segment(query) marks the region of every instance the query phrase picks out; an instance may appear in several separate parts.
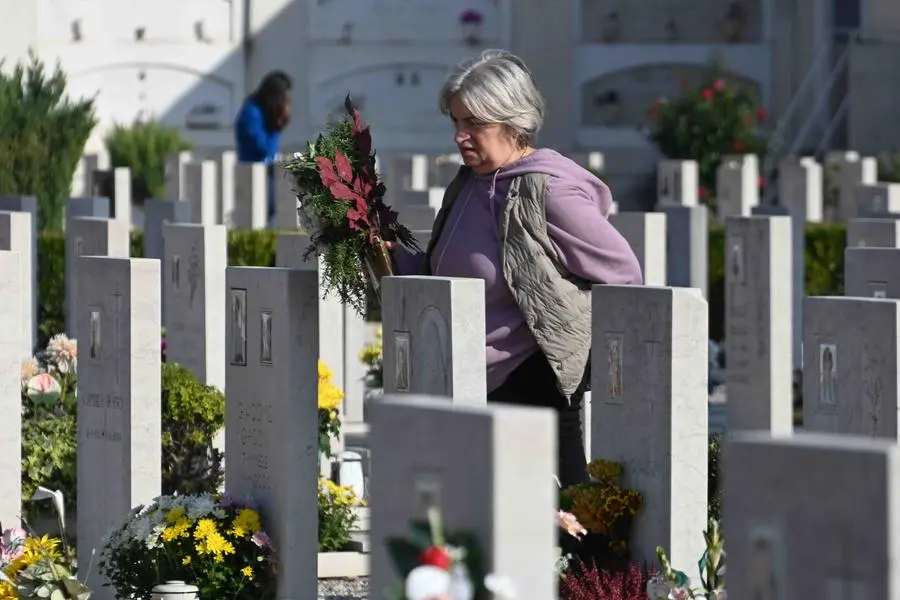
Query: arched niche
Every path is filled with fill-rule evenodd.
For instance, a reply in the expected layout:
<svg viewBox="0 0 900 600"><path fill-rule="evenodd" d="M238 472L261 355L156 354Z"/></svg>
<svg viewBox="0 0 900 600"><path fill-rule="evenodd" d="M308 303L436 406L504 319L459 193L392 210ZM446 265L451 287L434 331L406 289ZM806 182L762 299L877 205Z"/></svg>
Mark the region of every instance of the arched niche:
<svg viewBox="0 0 900 600"><path fill-rule="evenodd" d="M471 35L475 44L502 43L509 10L509 0L473 0L465 2L446 0L307 0L309 4L309 36L312 41L355 43L370 43L400 41L433 43L438 42L465 42Z"/></svg>
<svg viewBox="0 0 900 600"><path fill-rule="evenodd" d="M129 123L138 118L153 117L173 126L189 129L218 129L230 127L241 101L241 82L221 75L211 74L177 65L158 63L122 63L99 65L68 74L68 93L74 97L95 97L96 112L104 123Z"/></svg>
<svg viewBox="0 0 900 600"><path fill-rule="evenodd" d="M701 65L650 64L606 74L586 82L581 87L581 125L589 127L642 127L650 124L648 110L655 101L661 97L675 98L683 94L683 89L692 89L703 83L710 73L709 67ZM760 94L760 87L758 82L738 74L728 73L723 77L732 85L738 85L749 88Z"/></svg>
<svg viewBox="0 0 900 600"><path fill-rule="evenodd" d="M314 126L339 118L344 114L344 97L350 93L356 105L360 107L364 121L371 123L375 132L389 130L400 131L433 130L446 127L449 136L451 130L446 118L438 110L437 93L441 86L449 66L441 64L414 64L395 64L354 69L313 85L311 93L311 112Z"/></svg>
<svg viewBox="0 0 900 600"><path fill-rule="evenodd" d="M643 44L652 43L717 44L726 43L762 43L762 29L763 0L640 0L579 0L581 4L581 36L583 41L594 42Z"/></svg>

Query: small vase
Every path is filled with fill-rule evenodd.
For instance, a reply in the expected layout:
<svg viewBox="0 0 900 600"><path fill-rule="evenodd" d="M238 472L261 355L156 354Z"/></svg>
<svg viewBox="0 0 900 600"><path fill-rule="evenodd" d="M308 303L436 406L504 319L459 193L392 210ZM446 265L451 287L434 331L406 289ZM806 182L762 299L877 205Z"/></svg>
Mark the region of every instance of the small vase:
<svg viewBox="0 0 900 600"><path fill-rule="evenodd" d="M363 257L366 278L372 285L379 299L381 298L381 290L380 286L382 278L386 276L390 276L394 274L394 268L392 259L384 241L379 240L375 245L367 250Z"/></svg>
<svg viewBox="0 0 900 600"><path fill-rule="evenodd" d="M188 584L182 581L169 581L164 584L158 585L153 588L151 599L154 600L199 600L199 590L196 586Z"/></svg>

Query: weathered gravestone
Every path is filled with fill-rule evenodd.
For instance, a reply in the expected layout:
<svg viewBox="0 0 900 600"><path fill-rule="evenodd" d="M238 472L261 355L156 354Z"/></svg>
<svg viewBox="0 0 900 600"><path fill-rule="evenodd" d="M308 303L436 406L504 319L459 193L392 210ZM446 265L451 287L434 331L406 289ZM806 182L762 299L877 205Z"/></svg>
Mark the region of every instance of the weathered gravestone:
<svg viewBox="0 0 900 600"><path fill-rule="evenodd" d="M232 227L234 215L233 214L235 203L235 171L237 163L237 156L235 152L230 150L226 150L216 155L217 171L220 177L218 189L219 191L219 199L217 207L217 223Z"/></svg>
<svg viewBox="0 0 900 600"><path fill-rule="evenodd" d="M23 360L30 357L30 352L22 356L22 343L23 333L20 312L8 308L0 313L0 360L0 414L3 420L3 426L0 430L0 520L1 528L19 527L22 504L21 491L22 445L22 394L21 367ZM23 287L22 266L23 254L30 257L30 252L0 251L0 305L7 307L19 306L26 298ZM29 326L28 337L32 333Z"/></svg>
<svg viewBox="0 0 900 600"><path fill-rule="evenodd" d="M164 224L165 256L163 263L163 296L166 309L165 316L167 361L178 363L191 371L201 383L225 390L225 362L226 314L223 308L226 304L225 281L227 262L227 229L221 225Z"/></svg>
<svg viewBox="0 0 900 600"><path fill-rule="evenodd" d="M241 229L262 229L268 226L268 183L267 166L263 163L238 163L235 168L235 203L232 215L233 227Z"/></svg>
<svg viewBox="0 0 900 600"><path fill-rule="evenodd" d="M0 212L0 251L16 252L20 258L20 280L17 284L21 294L21 308L14 311L22 331L20 357L23 359L31 357L33 353L37 334L36 291L34 287L37 266L33 261L33 251L35 244L30 214L26 212ZM10 304L2 304L8 308Z"/></svg>
<svg viewBox="0 0 900 600"><path fill-rule="evenodd" d="M556 598L557 578L552 569L558 533L554 521L558 492L552 478L556 460L556 414L550 410L505 405L461 406L436 398L403 396L374 402L371 410L372 468L377 474L372 480L370 495L372 554L371 590L382 590L401 581L388 554L387 543L390 538L409 539L411 522L424 520L429 507L440 509L445 532L468 532L475 536L484 557L484 570L509 578L522 598Z"/></svg>
<svg viewBox="0 0 900 600"><path fill-rule="evenodd" d="M118 167L108 170L97 170L92 173L90 190L95 199L104 198L108 199L110 213L108 217L127 221L130 227L131 222L132 198L132 190L131 169L127 167ZM105 216L101 214L91 214L81 215L75 214L69 216Z"/></svg>
<svg viewBox="0 0 900 600"><path fill-rule="evenodd" d="M759 169L758 160L755 155L724 156L716 172L716 186L717 216L720 221L728 217L745 217L750 216L753 208L759 204Z"/></svg>
<svg viewBox="0 0 900 600"><path fill-rule="evenodd" d="M824 192L826 219L831 220L846 221L857 216L857 204L855 198L855 189L860 184L873 184L877 182L878 174L877 160L873 157L861 157L856 151L834 151L826 154L825 161L825 188Z"/></svg>
<svg viewBox="0 0 900 600"><path fill-rule="evenodd" d="M163 259L163 227L165 223L192 223L192 208L189 202L183 201L147 199L144 205L145 214L144 225L144 257L151 258Z"/></svg>
<svg viewBox="0 0 900 600"><path fill-rule="evenodd" d="M632 286L594 285L592 293L592 457L622 463L625 486L641 491L645 503L634 525L631 546L633 560L653 562L657 545L666 548L674 565L694 565L704 549L702 532L707 524L707 407L708 308L698 289Z"/></svg>
<svg viewBox="0 0 900 600"><path fill-rule="evenodd" d="M791 432L792 427L793 344L792 293L792 263L784 257L790 254L792 219L784 217L750 217L726 219L725 266L725 345L727 390L727 426L730 431L756 429L781 433Z"/></svg>
<svg viewBox="0 0 900 600"><path fill-rule="evenodd" d="M30 216L30 224L32 245L30 251L30 264L34 267L38 266L38 211L37 198L32 196L0 196L0 211L17 212L27 212ZM30 268L32 313L34 321L33 332L33 339L37 340L39 290L38 283L38 268ZM27 257L23 257L23 261L29 260Z"/></svg>
<svg viewBox="0 0 900 600"><path fill-rule="evenodd" d="M107 197L84 197L74 198L67 198L66 205L65 218L67 227L70 220L74 218L87 218L108 219L112 218L111 199Z"/></svg>
<svg viewBox="0 0 900 600"><path fill-rule="evenodd" d="M644 284L650 286L665 286L667 278L666 270L667 260L667 228L666 215L662 213L632 212L623 212L609 215L609 221L628 243L632 249L640 265Z"/></svg>
<svg viewBox="0 0 900 600"><path fill-rule="evenodd" d="M849 220L847 227L847 247L877 247L896 248L900 247L900 219L876 218L859 218Z"/></svg>
<svg viewBox="0 0 900 600"><path fill-rule="evenodd" d="M438 207L424 205L400 204L393 207L398 213L398 221L404 225L412 231L419 230L431 230L437 213Z"/></svg>
<svg viewBox="0 0 900 600"><path fill-rule="evenodd" d="M670 206L695 207L699 205L698 196L699 177L698 172L698 163L693 160L663 160L658 163L657 172L657 207Z"/></svg>
<svg viewBox="0 0 900 600"><path fill-rule="evenodd" d="M700 289L703 296L707 297L708 273L708 208L704 205L691 206L661 205L657 208L665 217L665 249L667 285L677 287L691 287Z"/></svg>
<svg viewBox="0 0 900 600"><path fill-rule="evenodd" d="M275 225L280 230L295 230L299 227L298 210L298 198L294 188L294 179L292 174L285 170L282 163L274 164L275 210L276 214Z"/></svg>
<svg viewBox="0 0 900 600"><path fill-rule="evenodd" d="M84 218L71 218L67 222L65 247L66 253L66 331L71 336L75 334L75 321L78 309L78 298L76 292L76 285L81 276L78 270L81 264L76 258L82 256L105 256L117 258L126 258L130 256L130 236L127 224L123 221L100 218Z"/></svg>
<svg viewBox="0 0 900 600"><path fill-rule="evenodd" d="M193 154L189 151L181 151L176 153L171 154L166 157L165 174L165 190L166 198L176 200L189 200L186 194L184 175L185 177L185 166L193 160Z"/></svg>
<svg viewBox="0 0 900 600"><path fill-rule="evenodd" d="M874 183L855 185L853 198L856 206L853 217L885 218L896 218L900 212L900 183L889 183L878 182Z"/></svg>
<svg viewBox="0 0 900 600"><path fill-rule="evenodd" d="M150 502L161 493L161 362L160 343L161 321L160 265L158 260L83 256L77 259L79 276L75 290L77 301L75 335L79 342L78 372L77 447L77 548L79 565L90 564L93 551L100 552L103 538L124 520L133 507ZM114 596L111 588L101 587L103 581L97 570L93 568L86 583L100 600L111 600Z"/></svg>
<svg viewBox="0 0 900 600"><path fill-rule="evenodd" d="M282 233L276 237L276 267L316 272L318 279L318 313L319 323L318 356L333 373L333 383L341 389L345 397L342 407L347 408L349 404L358 404L360 413L363 399L361 388L357 397L351 398L348 392L343 386L345 379L345 368L349 368L357 373L360 379L364 376L357 353L363 348L358 348L352 364L346 364L345 359L344 344L345 340L344 319L345 308L335 295L327 295L320 273L318 258L313 256L310 261L304 260L304 254L309 246L309 235L297 233ZM331 449L336 452L340 451L343 439L338 439L336 447Z"/></svg>
<svg viewBox="0 0 900 600"><path fill-rule="evenodd" d="M898 341L900 337L900 305L896 300L864 298L829 297L807 297L804 311L803 428L810 431L862 435L897 439L898 397Z"/></svg>
<svg viewBox="0 0 900 600"><path fill-rule="evenodd" d="M291 566L279 571L277 598L290 599L315 598L317 586L317 464L318 413L317 340L319 335L318 298L318 279L315 272L263 267L228 267L227 272L227 307L228 319L226 343L226 492L238 497L251 497L258 502L282 564Z"/></svg>
<svg viewBox="0 0 900 600"><path fill-rule="evenodd" d="M779 166L778 187L778 198L779 206L784 207L793 215L797 215L803 222L821 222L823 218L823 168L813 157L788 157L780 162Z"/></svg>
<svg viewBox="0 0 900 600"><path fill-rule="evenodd" d="M723 458L724 486L724 530L727 536L728 598L745 599L887 600L896 598L900 580L897 543L900 472L900 451L895 443L844 436L799 433L793 436L773 438L760 432L741 434L725 445Z"/></svg>
<svg viewBox="0 0 900 600"><path fill-rule="evenodd" d="M413 393L449 397L455 403L482 404L486 401L485 326L484 281L477 279L414 276L410 277L385 277L382 281L382 300L384 393Z"/></svg>
<svg viewBox="0 0 900 600"><path fill-rule="evenodd" d="M845 248L844 281L845 295L849 297L900 298L900 248L849 248Z"/></svg>
<svg viewBox="0 0 900 600"><path fill-rule="evenodd" d="M191 162L183 165L183 181L184 191L183 195L192 207L192 222L203 225L216 225L218 221L218 204L219 200L217 164L212 160L204 160L197 162Z"/></svg>

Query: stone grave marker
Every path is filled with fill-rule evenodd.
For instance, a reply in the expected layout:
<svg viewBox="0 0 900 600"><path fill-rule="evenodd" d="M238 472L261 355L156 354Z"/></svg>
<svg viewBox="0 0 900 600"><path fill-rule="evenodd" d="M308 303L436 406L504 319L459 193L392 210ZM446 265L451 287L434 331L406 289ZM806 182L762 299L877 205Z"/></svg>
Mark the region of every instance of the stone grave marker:
<svg viewBox="0 0 900 600"><path fill-rule="evenodd" d="M895 598L900 581L897 571L898 505L897 489L900 478L900 451L895 443L847 436L802 433L774 438L760 432L740 434L724 446L723 469L729 474L724 480L724 530L727 534L727 563L743 567L727 569L728 596L734 598L864 600ZM839 494L835 490L835 482L839 482Z"/></svg>
<svg viewBox="0 0 900 600"><path fill-rule="evenodd" d="M278 234L276 238L276 267L315 272L319 280L318 305L319 327L318 356L333 373L333 383L340 387L346 396L342 405L345 409L351 404L362 404L362 393L357 397L351 397L343 386L345 369L349 366L345 362L344 344L345 340L344 321L345 308L337 296L325 294L324 282L319 275L318 263L315 257L311 257L311 261L304 261L304 254L309 246L309 235L291 232ZM362 348L360 345L354 358L354 363L360 366L354 371L359 374L362 366L357 355ZM338 447L331 449L336 452L340 450L342 439L338 439Z"/></svg>
<svg viewBox="0 0 900 600"><path fill-rule="evenodd" d="M178 363L187 368L203 383L225 390L225 347L226 315L222 308L226 306L225 275L227 265L227 229L222 225L164 224L165 256L163 262L163 293L166 309L164 322L166 329L167 361Z"/></svg>
<svg viewBox="0 0 900 600"><path fill-rule="evenodd" d="M657 172L657 207L672 206L695 207L699 205L698 198L699 179L697 162L693 160L663 160L658 163Z"/></svg>
<svg viewBox="0 0 900 600"><path fill-rule="evenodd" d="M616 461L623 465L623 484L643 494L644 506L634 525L631 541L632 559L653 562L657 545L666 548L673 563L691 569L704 549L702 533L707 523L708 308L698 289L635 286L595 285L592 292L592 458Z"/></svg>
<svg viewBox="0 0 900 600"><path fill-rule="evenodd" d="M317 467L318 407L317 347L308 341L318 339L318 279L315 272L263 267L228 267L227 272L228 304L226 390L226 492L239 497L253 497L258 503L282 563L292 567L279 571L277 598L315 598L317 586Z"/></svg>
<svg viewBox="0 0 900 600"><path fill-rule="evenodd" d="M0 196L0 211L13 212L25 212L30 214L30 223L32 244L30 254L31 265L38 265L38 213L37 198L33 196ZM37 341L39 286L37 268L29 269L31 276L32 304L32 314L34 318L34 328L33 339Z"/></svg>
<svg viewBox="0 0 900 600"><path fill-rule="evenodd" d="M707 297L708 273L708 208L704 205L688 206L662 205L657 208L665 217L665 248L667 285L678 287L691 287L700 289L703 296Z"/></svg>
<svg viewBox="0 0 900 600"><path fill-rule="evenodd" d="M873 184L877 182L877 160L873 157L862 157L855 151L826 153L825 164L825 184L824 195L826 218L830 220L846 221L857 216L857 209L855 199L855 187L860 184Z"/></svg>
<svg viewBox="0 0 900 600"><path fill-rule="evenodd" d="M33 261L33 250L36 242L33 237L32 216L26 212L0 212L0 250L18 253L20 263L18 288L21 295L21 308L14 312L22 330L20 355L22 359L32 357L37 337L37 323L35 277L37 266ZM5 302L6 307L11 306Z"/></svg>
<svg viewBox="0 0 900 600"><path fill-rule="evenodd" d="M898 341L900 337L900 305L896 300L875 298L821 297L807 297L804 314L803 427L809 431L882 437L897 440L898 398Z"/></svg>
<svg viewBox="0 0 900 600"><path fill-rule="evenodd" d="M900 212L900 183L878 183L863 184L855 185L853 198L856 206L854 217L871 218L887 217L893 219L898 217Z"/></svg>
<svg viewBox="0 0 900 600"><path fill-rule="evenodd" d="M896 248L900 247L900 219L874 218L858 218L849 220L847 227L847 247L875 247Z"/></svg>
<svg viewBox="0 0 900 600"><path fill-rule="evenodd" d="M389 202L395 210L402 211L408 208L414 208L419 210L420 212L430 210L436 213L442 205L445 192L445 188L439 188L433 187L426 190L391 190L391 196ZM412 228L416 227L416 221L407 226ZM426 226L430 229L431 223Z"/></svg>
<svg viewBox="0 0 900 600"><path fill-rule="evenodd" d="M65 241L66 295L66 331L71 336L75 336L76 316L78 312L78 297L76 293L76 285L81 276L78 270L81 264L76 258L82 256L102 256L127 259L130 255L130 234L127 224L123 221L101 218L68 218Z"/></svg>
<svg viewBox="0 0 900 600"><path fill-rule="evenodd" d="M131 169L127 167L116 167L108 170L97 170L92 173L90 190L94 198L106 198L109 205L109 218L125 220L131 225L132 193ZM101 214L72 215L75 216L104 216ZM87 210L95 212L93 208Z"/></svg>
<svg viewBox="0 0 900 600"><path fill-rule="evenodd" d="M144 206L145 213L144 226L144 257L149 258L156 258L161 260L163 256L163 228L165 223L192 223L192 208L190 203L185 201L146 199Z"/></svg>
<svg viewBox="0 0 900 600"><path fill-rule="evenodd" d="M158 260L82 256L77 259L79 277L76 281L77 311L75 334L80 346L78 365L77 503L78 564L89 565L93 551L100 552L102 539L126 517L133 507L150 502L161 493L161 316L160 265ZM87 584L101 600L114 599L113 589L105 587L97 569L92 569Z"/></svg>
<svg viewBox="0 0 900 600"><path fill-rule="evenodd" d="M484 281L479 279L411 276L407 277L385 277L382 281L382 302L384 389L385 394L406 393L427 394L452 398L454 403L483 404L486 400Z"/></svg>
<svg viewBox="0 0 900 600"><path fill-rule="evenodd" d="M76 168L76 172L73 177L73 184L71 187L71 193L73 197L80 197L89 194L93 184L93 173L100 171L109 171L111 168L111 158L107 150L104 147L100 152L87 154L83 155Z"/></svg>
<svg viewBox="0 0 900 600"><path fill-rule="evenodd" d="M112 218L111 209L111 200L107 197L84 197L82 198L68 198L66 204L65 218L67 227L69 219L76 218L91 218L108 219Z"/></svg>
<svg viewBox="0 0 900 600"><path fill-rule="evenodd" d="M268 185L267 166L263 163L237 163L235 170L235 203L233 213L233 227L243 229L265 229L268 224Z"/></svg>
<svg viewBox="0 0 900 600"><path fill-rule="evenodd" d="M0 523L3 529L19 526L22 509L21 480L22 456L21 450L22 440L22 362L31 356L30 351L22 355L23 337L21 314L17 311L8 309L0 312L0 354L4 359L0 364L0 412L3 416L3 426L0 430ZM12 251L0 251L0 305L7 307L23 304L26 300L22 283L23 273L22 259L30 255L30 250L23 253ZM27 335L31 336L30 326Z"/></svg>
<svg viewBox="0 0 900 600"><path fill-rule="evenodd" d="M193 154L189 151L182 151L171 154L166 157L165 176L165 193L167 199L178 200L189 200L186 194L185 182L184 178L185 174L185 166L193 160Z"/></svg>
<svg viewBox="0 0 900 600"><path fill-rule="evenodd" d="M900 248L849 248L845 248L844 281L845 296L851 297L900 298Z"/></svg>
<svg viewBox="0 0 900 600"><path fill-rule="evenodd" d="M758 160L755 155L741 155L737 156L725 156L716 171L717 218L722 221L728 217L745 217L750 216L752 209L759 204L759 171Z"/></svg>
<svg viewBox="0 0 900 600"><path fill-rule="evenodd" d="M788 157L779 164L778 191L779 205L788 209L791 214L796 214L805 222L821 222L823 218L823 167L812 157Z"/></svg>
<svg viewBox="0 0 900 600"><path fill-rule="evenodd" d="M292 174L285 170L282 163L278 163L274 167L276 224L277 229L288 230L293 230L297 229L299 225L298 216L298 198L294 188L294 182Z"/></svg>
<svg viewBox="0 0 900 600"><path fill-rule="evenodd" d="M667 260L667 227L666 214L660 213L636 212L623 212L609 215L609 221L628 242L639 262L643 276L644 285L653 286L665 286L667 278L666 270Z"/></svg>
<svg viewBox="0 0 900 600"><path fill-rule="evenodd" d="M217 209L217 223L226 225L228 228L233 227L234 217L233 213L235 204L235 174L237 162L237 156L235 152L230 150L220 152L216 157L217 168L220 178L218 189L219 191L219 199Z"/></svg>
<svg viewBox="0 0 900 600"><path fill-rule="evenodd" d="M402 204L393 208L398 211L398 221L404 225L412 231L421 230L431 230L438 210L438 208L428 205L410 205Z"/></svg>
<svg viewBox="0 0 900 600"><path fill-rule="evenodd" d="M217 166L214 160L204 160L197 162L191 162L183 165L183 182L185 199L192 206L192 222L203 225L216 225L218 221L218 203L219 199Z"/></svg>
<svg viewBox="0 0 900 600"><path fill-rule="evenodd" d="M793 342L792 295L792 263L784 258L791 250L791 219L783 217L726 218L725 265L725 335L726 377L728 394L727 421L729 430L761 430L788 434L792 429ZM797 347L801 340L798 332Z"/></svg>
<svg viewBox="0 0 900 600"><path fill-rule="evenodd" d="M475 535L484 556L486 572L508 577L522 598L556 598L557 578L551 568L558 536L554 518L558 493L552 478L556 465L556 414L551 410L506 405L460 406L435 398L403 395L374 402L371 411L372 470L378 473L372 480L370 493L372 553L371 589L381 590L403 580L393 567L385 545L392 538L409 539L411 521L422 521L431 506L441 510L445 532L467 531Z"/></svg>

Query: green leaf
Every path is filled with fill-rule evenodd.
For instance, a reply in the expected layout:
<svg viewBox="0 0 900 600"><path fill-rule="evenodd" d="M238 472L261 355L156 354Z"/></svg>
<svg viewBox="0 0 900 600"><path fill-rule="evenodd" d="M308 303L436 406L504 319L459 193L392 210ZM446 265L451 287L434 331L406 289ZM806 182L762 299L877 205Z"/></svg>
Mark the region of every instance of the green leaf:
<svg viewBox="0 0 900 600"><path fill-rule="evenodd" d="M390 538L386 543L388 552L397 573L403 578L418 565L418 561L422 550L423 549L406 539L400 538Z"/></svg>

